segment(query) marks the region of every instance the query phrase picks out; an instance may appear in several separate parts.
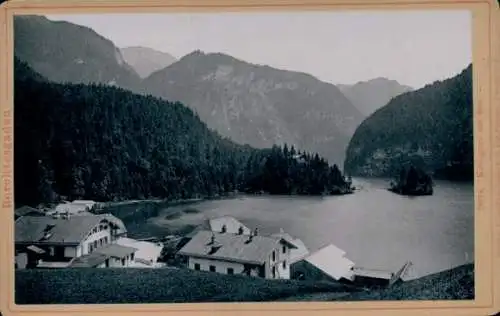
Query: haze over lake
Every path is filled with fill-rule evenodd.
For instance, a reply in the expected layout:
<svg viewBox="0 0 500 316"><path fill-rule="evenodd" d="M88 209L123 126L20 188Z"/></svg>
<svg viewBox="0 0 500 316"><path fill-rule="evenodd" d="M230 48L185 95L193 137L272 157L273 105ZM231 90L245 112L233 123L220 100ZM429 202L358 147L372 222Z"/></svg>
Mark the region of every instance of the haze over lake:
<svg viewBox="0 0 500 316"><path fill-rule="evenodd" d="M257 227L262 234L277 232L281 228L292 235L303 240L311 252L332 243L346 251L346 256L360 266L377 269L398 270L408 259L414 263L406 278L416 278L474 261L474 220L473 187L472 183L463 183L436 181L434 195L411 198L394 194L386 190L388 181L383 179L355 179L354 184L361 189L352 195L326 197L250 196L235 199L207 201L188 206L177 206L180 210L192 207L202 212L195 214L185 214L181 217L171 220L165 220L164 212L155 218L150 219L150 223L170 225L191 223L198 224L205 219L226 215L234 216L250 226Z"/></svg>

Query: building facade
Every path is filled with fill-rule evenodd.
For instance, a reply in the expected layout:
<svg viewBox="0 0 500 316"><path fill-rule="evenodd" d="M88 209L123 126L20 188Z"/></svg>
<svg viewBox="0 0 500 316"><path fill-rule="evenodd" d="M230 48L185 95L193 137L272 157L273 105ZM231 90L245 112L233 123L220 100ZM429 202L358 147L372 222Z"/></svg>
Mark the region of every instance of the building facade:
<svg viewBox="0 0 500 316"><path fill-rule="evenodd" d="M289 265L290 255L290 250L296 247L282 238L260 236L253 234L249 235L228 233L218 233L210 231L199 231L177 254L187 258L188 269L213 272L232 275L233 274L245 275L265 278L268 279L290 279L290 269Z"/></svg>
<svg viewBox="0 0 500 316"><path fill-rule="evenodd" d="M50 216L24 216L15 221L15 244L16 256L23 262L27 262L21 266L27 268L31 268L36 267L43 262L42 266L49 266L60 267L68 264L74 259L91 253L110 244L119 237L126 235L126 229L122 221L115 217L107 214L103 215L81 216L67 216L58 218L54 218Z"/></svg>

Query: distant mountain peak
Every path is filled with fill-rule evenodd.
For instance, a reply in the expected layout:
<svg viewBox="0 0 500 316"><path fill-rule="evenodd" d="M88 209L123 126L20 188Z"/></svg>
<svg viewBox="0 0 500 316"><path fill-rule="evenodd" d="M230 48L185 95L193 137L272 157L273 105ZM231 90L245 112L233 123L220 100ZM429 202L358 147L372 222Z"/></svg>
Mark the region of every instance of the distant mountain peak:
<svg viewBox="0 0 500 316"><path fill-rule="evenodd" d="M420 89L406 93L394 98L386 105L371 115L359 126L351 140L346 154L347 158L344 166L349 173L359 176L392 176L406 164L413 165L437 173L438 177L473 179L473 144L472 121L472 77L470 65L465 69L455 76L441 81L437 81Z"/></svg>
<svg viewBox="0 0 500 316"><path fill-rule="evenodd" d="M26 62L36 71L51 81L60 82L85 83L95 83L108 84L115 81L117 85L130 89L138 87L140 83L140 79L136 72L124 61L119 49L115 46L113 42L100 35L90 28L64 21L53 21L44 16L38 15L20 15L14 17L14 52L19 59Z"/></svg>
<svg viewBox="0 0 500 316"><path fill-rule="evenodd" d="M370 115L378 109L385 105L393 98L401 94L414 90L412 87L400 84L398 81L382 77L377 77L372 79L361 81L351 85L345 84L339 84L338 87L351 102L366 116Z"/></svg>
<svg viewBox="0 0 500 316"><path fill-rule="evenodd" d="M141 78L145 78L152 73L165 68L178 60L175 57L168 53L147 47L137 46L127 47L121 48L121 53L125 61L138 73Z"/></svg>

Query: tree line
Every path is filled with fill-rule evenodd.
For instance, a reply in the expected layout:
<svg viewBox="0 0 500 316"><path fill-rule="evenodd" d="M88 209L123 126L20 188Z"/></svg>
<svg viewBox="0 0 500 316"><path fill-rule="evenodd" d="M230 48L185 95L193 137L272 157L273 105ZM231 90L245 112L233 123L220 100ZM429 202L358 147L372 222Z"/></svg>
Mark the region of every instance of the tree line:
<svg viewBox="0 0 500 316"><path fill-rule="evenodd" d="M340 194L348 191L348 184L336 166L329 166L325 160L316 155L299 151L286 145L265 149L257 149L237 144L209 129L191 109L177 102L169 102L150 96L138 95L123 89L97 84L63 84L50 82L35 72L25 63L15 58L15 84L14 89L15 123L15 203L33 205L65 199L90 199L101 201L154 198L177 199L220 195L237 190L245 192L263 192L273 194Z"/></svg>

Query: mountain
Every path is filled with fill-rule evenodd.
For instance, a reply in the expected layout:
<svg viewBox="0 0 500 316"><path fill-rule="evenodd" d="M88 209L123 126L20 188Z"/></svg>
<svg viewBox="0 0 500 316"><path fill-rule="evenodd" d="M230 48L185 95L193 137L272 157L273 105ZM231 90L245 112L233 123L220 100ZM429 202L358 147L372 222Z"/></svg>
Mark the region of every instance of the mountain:
<svg viewBox="0 0 500 316"><path fill-rule="evenodd" d="M135 46L137 47L131 47L121 48L121 52L124 59L129 65L133 67L136 72L143 78L148 76L155 71L160 70L164 68L178 60L170 54L154 50L150 48Z"/></svg>
<svg viewBox="0 0 500 316"><path fill-rule="evenodd" d="M39 203L54 202L60 199L90 199L100 201L128 199L161 198L173 199L211 196L246 190L276 194L344 194L348 188L337 166L330 166L318 156L300 152L303 161L297 161L295 149L286 147L261 150L237 144L208 129L195 113L184 105L133 93L124 89L101 84L61 84L51 82L34 71L25 63L15 57L14 74L14 97L15 103L14 132L16 136L16 145L14 149L15 172L15 205L35 205Z"/></svg>
<svg viewBox="0 0 500 316"><path fill-rule="evenodd" d="M371 115L358 127L348 146L344 168L349 174L360 176L395 176L405 166L412 165L425 171L434 173L434 177L458 180L473 180L473 126L472 103L472 64L455 77L442 81L438 81L415 91L406 93L392 99L388 104Z"/></svg>
<svg viewBox="0 0 500 316"><path fill-rule="evenodd" d="M399 95L414 90L411 87L399 84L397 81L379 77L371 80L359 82L353 85L348 85L338 84L337 86L348 99L366 116L368 116L389 102L393 98Z"/></svg>
<svg viewBox="0 0 500 316"><path fill-rule="evenodd" d="M55 82L88 83L99 83L118 86L130 89L136 89L140 84L141 78L124 60L120 51L111 41L101 36L89 28L62 21L52 21L43 16L29 15L19 15L14 17L14 52L19 59L26 62L37 72L48 79Z"/></svg>
<svg viewBox="0 0 500 316"><path fill-rule="evenodd" d="M333 163L340 164L344 159L346 146L355 129L362 119L362 115L341 92L338 88L333 85L320 81L311 75L252 64L221 53L206 53L196 51L185 56L175 63L164 69L154 73L144 80L143 85L145 93L173 101L179 101L193 109L208 126L221 134L241 144L248 144L257 148L270 147L274 144L284 144L295 145L298 149L318 153Z"/></svg>
<svg viewBox="0 0 500 316"><path fill-rule="evenodd" d="M66 22L53 21L41 16L17 16L15 20L15 55L26 62L37 72L51 81L61 83L96 83L116 86L134 92L160 97L168 101L179 101L193 109L210 128L237 142L259 148L269 148L273 145L295 145L297 149L317 153L340 166L345 156L345 149L349 140L363 116L340 91L336 86L319 81L310 75L250 64L222 54L207 54L195 52L184 57L167 67L153 73L143 80L125 60L120 50L111 42L89 28Z"/></svg>

